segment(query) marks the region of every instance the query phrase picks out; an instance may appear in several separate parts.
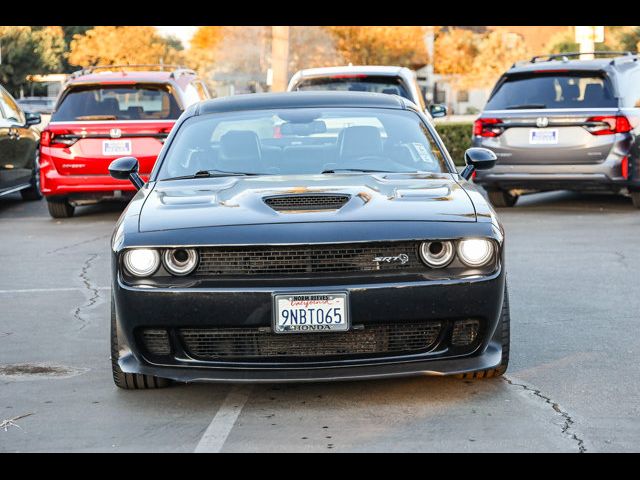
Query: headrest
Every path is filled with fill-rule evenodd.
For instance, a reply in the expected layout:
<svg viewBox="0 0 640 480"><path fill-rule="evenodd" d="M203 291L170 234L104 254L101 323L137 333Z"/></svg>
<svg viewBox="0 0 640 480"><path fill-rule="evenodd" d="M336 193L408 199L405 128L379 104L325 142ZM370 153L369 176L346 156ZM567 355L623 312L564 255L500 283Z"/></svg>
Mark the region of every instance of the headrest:
<svg viewBox="0 0 640 480"><path fill-rule="evenodd" d="M602 85L596 83L592 83L586 85L584 96L584 102L591 102L599 100L602 100L605 95L604 89L603 89Z"/></svg>
<svg viewBox="0 0 640 480"><path fill-rule="evenodd" d="M580 94L580 89L578 85L577 84L575 85L565 85L563 88L563 95L565 100L577 100Z"/></svg>
<svg viewBox="0 0 640 480"><path fill-rule="evenodd" d="M380 155L384 151L379 129L373 126L354 126L343 129L340 133L338 141L339 151L339 156L343 158L346 157L360 157L370 155Z"/></svg>
<svg viewBox="0 0 640 480"><path fill-rule="evenodd" d="M100 101L100 106L101 114L106 115L117 115L119 111L119 103L117 99L113 98L107 98Z"/></svg>
<svg viewBox="0 0 640 480"><path fill-rule="evenodd" d="M261 158L261 153L260 142L257 134L253 131L237 130L226 132L220 139L220 157L226 159L249 160L259 161Z"/></svg>

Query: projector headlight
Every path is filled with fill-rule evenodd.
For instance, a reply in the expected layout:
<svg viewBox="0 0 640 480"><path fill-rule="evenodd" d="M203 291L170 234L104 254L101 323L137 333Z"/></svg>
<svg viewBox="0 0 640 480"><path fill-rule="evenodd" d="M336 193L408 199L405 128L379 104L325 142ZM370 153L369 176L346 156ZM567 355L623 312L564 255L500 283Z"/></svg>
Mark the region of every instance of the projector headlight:
<svg viewBox="0 0 640 480"><path fill-rule="evenodd" d="M176 249L169 249L164 251L163 256L163 263L168 272L176 276L184 276L189 274L194 271L197 266L199 258L198 252L194 249L186 248L178 248Z"/></svg>
<svg viewBox="0 0 640 480"><path fill-rule="evenodd" d="M492 259L494 255L494 243L485 239L467 239L459 242L458 245L458 255L461 261L466 265L470 267L480 267L489 263Z"/></svg>
<svg viewBox="0 0 640 480"><path fill-rule="evenodd" d="M123 262L125 269L132 275L139 277L146 277L151 275L156 272L160 264L160 256L157 250L145 248L137 248L128 250L124 253Z"/></svg>
<svg viewBox="0 0 640 480"><path fill-rule="evenodd" d="M449 241L434 241L430 242L423 242L420 247L420 255L423 261L429 266L433 268L442 268L448 265L452 260L454 256L454 249L453 244Z"/></svg>

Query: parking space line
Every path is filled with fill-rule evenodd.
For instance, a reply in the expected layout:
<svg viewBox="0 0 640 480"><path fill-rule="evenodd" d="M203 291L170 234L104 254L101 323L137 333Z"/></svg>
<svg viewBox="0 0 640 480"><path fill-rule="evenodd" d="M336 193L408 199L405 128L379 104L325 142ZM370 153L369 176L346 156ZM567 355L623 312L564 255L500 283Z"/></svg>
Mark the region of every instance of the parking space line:
<svg viewBox="0 0 640 480"><path fill-rule="evenodd" d="M40 293L57 292L80 291L84 291L86 288L78 287L64 287L60 288L46 288L24 289L6 289L0 290L0 294L9 294L32 293ZM110 287L97 287L96 290L110 290Z"/></svg>
<svg viewBox="0 0 640 480"><path fill-rule="evenodd" d="M230 391L215 415L212 421L204 433L194 451L196 453L216 453L220 452L224 444L244 406L249 397L251 390L251 385L234 385Z"/></svg>

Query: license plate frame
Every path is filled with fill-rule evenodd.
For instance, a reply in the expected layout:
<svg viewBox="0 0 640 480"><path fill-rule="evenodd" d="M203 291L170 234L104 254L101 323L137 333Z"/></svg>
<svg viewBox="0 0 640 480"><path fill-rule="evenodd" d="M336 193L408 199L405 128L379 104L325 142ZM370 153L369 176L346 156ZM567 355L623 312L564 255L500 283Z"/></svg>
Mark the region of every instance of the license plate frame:
<svg viewBox="0 0 640 480"><path fill-rule="evenodd" d="M132 142L129 138L124 140L103 140L102 145L102 152L103 156L126 156L132 154ZM117 148L112 148L119 145L123 147Z"/></svg>
<svg viewBox="0 0 640 480"><path fill-rule="evenodd" d="M276 334L309 333L332 333L345 332L351 330L351 323L349 307L349 294L345 291L333 291L329 292L299 292L277 293L272 293L272 331ZM280 299L290 303L294 299L297 301L307 301L312 300L308 297L314 297L313 300L321 301L325 301L326 296L328 301L342 300L337 302L336 306L331 308L342 308L342 313L345 321L338 324L315 323L312 329L312 324L306 324L298 323L295 329L293 325L284 325L279 321L281 305Z"/></svg>
<svg viewBox="0 0 640 480"><path fill-rule="evenodd" d="M540 129L530 129L529 134L529 145L557 145L559 142L559 129L554 129L542 128ZM537 136L539 138L534 138Z"/></svg>

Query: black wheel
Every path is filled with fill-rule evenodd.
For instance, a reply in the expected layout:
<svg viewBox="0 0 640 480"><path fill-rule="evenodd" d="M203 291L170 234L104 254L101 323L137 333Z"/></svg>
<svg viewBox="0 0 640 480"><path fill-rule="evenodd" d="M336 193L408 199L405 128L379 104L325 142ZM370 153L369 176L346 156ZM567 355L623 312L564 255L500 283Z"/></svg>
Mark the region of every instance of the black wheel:
<svg viewBox="0 0 640 480"><path fill-rule="evenodd" d="M510 316L508 292L507 286L505 285L504 297L499 328L501 329L502 342L502 354L501 363L496 367L458 375L458 378L467 379L489 378L503 375L507 369L509 361L510 337Z"/></svg>
<svg viewBox="0 0 640 480"><path fill-rule="evenodd" d="M75 207L70 204L66 198L64 199L47 199L47 204L50 215L54 218L68 218L73 216L75 209Z"/></svg>
<svg viewBox="0 0 640 480"><path fill-rule="evenodd" d="M21 195L24 200L32 201L41 200L43 196L40 189L40 176L39 153L39 148L37 148L35 153L34 168L32 176L30 183L30 187L21 191Z"/></svg>
<svg viewBox="0 0 640 480"><path fill-rule="evenodd" d="M631 191L630 194L632 201L633 206L636 208L640 209L640 191Z"/></svg>
<svg viewBox="0 0 640 480"><path fill-rule="evenodd" d="M519 197L519 196L503 190L488 190L488 195L489 199L493 206L500 208L513 207L516 203Z"/></svg>
<svg viewBox="0 0 640 480"><path fill-rule="evenodd" d="M114 382L117 387L130 390L141 389L151 389L168 387L171 383L170 380L149 375L125 373L121 370L118 364L119 352L119 347L117 335L116 316L114 301L112 296L111 303L111 355L112 373Z"/></svg>

